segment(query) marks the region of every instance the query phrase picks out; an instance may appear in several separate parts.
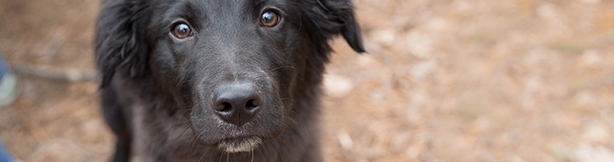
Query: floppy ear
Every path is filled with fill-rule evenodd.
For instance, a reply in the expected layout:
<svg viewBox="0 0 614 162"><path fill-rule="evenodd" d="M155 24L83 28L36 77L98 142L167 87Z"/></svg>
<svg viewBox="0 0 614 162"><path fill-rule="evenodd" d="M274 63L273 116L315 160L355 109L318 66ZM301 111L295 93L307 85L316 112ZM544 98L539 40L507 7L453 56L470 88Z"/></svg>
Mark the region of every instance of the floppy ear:
<svg viewBox="0 0 614 162"><path fill-rule="evenodd" d="M352 48L357 52L361 53L365 51L363 46L361 32L360 27L357 22L354 15L354 7L350 0L313 0L311 5L314 6L307 12L311 12L308 15L313 23L320 29L328 33L329 35L324 37L329 38L334 35L341 34Z"/></svg>
<svg viewBox="0 0 614 162"><path fill-rule="evenodd" d="M149 19L142 13L146 11L147 1L123 0L117 0L113 1L105 1L99 15L96 28L95 49L95 57L98 67L102 74L100 86L102 88L108 85L116 72L124 72L132 77L137 77L142 75L146 68L146 59L149 48L144 37L145 22Z"/></svg>

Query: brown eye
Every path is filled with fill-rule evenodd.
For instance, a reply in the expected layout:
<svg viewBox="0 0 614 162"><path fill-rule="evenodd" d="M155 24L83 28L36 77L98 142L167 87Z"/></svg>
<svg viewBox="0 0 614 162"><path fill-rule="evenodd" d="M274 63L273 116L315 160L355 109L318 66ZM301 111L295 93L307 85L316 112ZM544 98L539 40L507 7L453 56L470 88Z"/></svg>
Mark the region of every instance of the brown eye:
<svg viewBox="0 0 614 162"><path fill-rule="evenodd" d="M173 31L172 29L172 34L176 37L180 39L184 39L192 35L192 29L188 25L184 23L180 23L180 24L175 25Z"/></svg>
<svg viewBox="0 0 614 162"><path fill-rule="evenodd" d="M277 13L270 11L266 11L261 14L260 21L261 25L268 27L273 27L277 25L279 23L280 17Z"/></svg>

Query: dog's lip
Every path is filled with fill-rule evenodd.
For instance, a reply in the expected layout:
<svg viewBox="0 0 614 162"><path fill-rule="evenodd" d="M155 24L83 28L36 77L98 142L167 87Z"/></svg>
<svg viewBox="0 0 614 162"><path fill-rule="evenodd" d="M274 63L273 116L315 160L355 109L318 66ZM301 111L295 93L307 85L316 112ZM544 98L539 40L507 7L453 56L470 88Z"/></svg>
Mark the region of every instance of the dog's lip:
<svg viewBox="0 0 614 162"><path fill-rule="evenodd" d="M225 138L221 140L216 144L218 148L227 152L231 153L244 152L248 152L253 150L263 143L263 138L258 136L240 136L236 137L233 137Z"/></svg>
<svg viewBox="0 0 614 162"><path fill-rule="evenodd" d="M238 141L243 140L256 138L260 138L259 136L253 135L243 135L241 136L232 137L224 138L219 142L230 141Z"/></svg>

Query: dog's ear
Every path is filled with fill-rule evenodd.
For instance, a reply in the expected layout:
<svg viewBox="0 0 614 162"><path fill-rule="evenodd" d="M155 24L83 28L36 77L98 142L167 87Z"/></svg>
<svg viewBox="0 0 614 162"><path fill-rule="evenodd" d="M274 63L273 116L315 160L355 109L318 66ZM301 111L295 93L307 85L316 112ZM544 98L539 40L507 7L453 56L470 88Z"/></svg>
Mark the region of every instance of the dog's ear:
<svg viewBox="0 0 614 162"><path fill-rule="evenodd" d="M347 6L347 8L344 8L342 12L341 10L340 17L341 21L342 19L343 25L341 29L341 32L343 36L351 47L357 52L361 53L365 52L365 50L363 44L362 36L361 32L360 27L355 18L353 6L349 0L348 2L344 2Z"/></svg>
<svg viewBox="0 0 614 162"><path fill-rule="evenodd" d="M363 45L360 27L357 22L355 18L354 11L354 7L350 0L313 0L311 6L314 6L308 11L308 15L313 23L320 29L330 34L327 38L333 35L340 34L343 36L348 43L355 51L360 53L365 52Z"/></svg>
<svg viewBox="0 0 614 162"><path fill-rule="evenodd" d="M133 0L116 0L114 1L105 1L99 15L96 28L97 31L95 41L95 52L96 62L102 74L100 85L101 88L108 85L116 72L124 72L132 77L142 76L146 68L146 59L149 48L144 37L145 23L148 19L144 13L147 9L147 1Z"/></svg>

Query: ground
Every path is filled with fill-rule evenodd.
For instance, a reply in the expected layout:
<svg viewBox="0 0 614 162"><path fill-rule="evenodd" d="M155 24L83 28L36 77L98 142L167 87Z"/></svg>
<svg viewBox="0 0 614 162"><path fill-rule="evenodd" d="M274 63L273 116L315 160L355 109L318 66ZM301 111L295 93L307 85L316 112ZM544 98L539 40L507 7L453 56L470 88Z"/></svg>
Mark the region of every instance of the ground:
<svg viewBox="0 0 614 162"><path fill-rule="evenodd" d="M358 55L341 38L332 42L335 52L327 70L322 125L322 142L326 161L335 162L460 161L559 162L614 162L614 0L513 0L503 1L481 0L354 0L368 53ZM48 161L107 161L115 141L101 118L98 103L97 84L92 81L63 81L21 75L21 94L13 104L0 108L0 135L6 146L18 159L29 162ZM97 1L61 0L0 0L0 50L11 65L35 65L41 68L94 70L92 48L94 19L99 6Z"/></svg>

